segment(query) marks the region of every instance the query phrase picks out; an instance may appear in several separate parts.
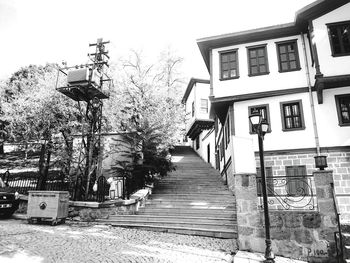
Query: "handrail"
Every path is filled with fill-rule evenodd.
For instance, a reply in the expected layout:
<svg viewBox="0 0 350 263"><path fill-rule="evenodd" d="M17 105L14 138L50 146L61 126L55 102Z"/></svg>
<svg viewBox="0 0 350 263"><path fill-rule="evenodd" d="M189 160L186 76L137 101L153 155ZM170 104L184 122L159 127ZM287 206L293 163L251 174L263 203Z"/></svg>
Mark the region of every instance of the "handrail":
<svg viewBox="0 0 350 263"><path fill-rule="evenodd" d="M344 254L343 248L343 244L341 228L340 221L340 214L335 192L334 187L334 183L330 183L332 190L332 195L334 204L335 212L337 220L338 228L338 232L335 232L334 233L335 240L336 246L337 257L338 263L341 263L341 260ZM339 234L339 238L340 254L338 252L337 241L336 234L338 233Z"/></svg>

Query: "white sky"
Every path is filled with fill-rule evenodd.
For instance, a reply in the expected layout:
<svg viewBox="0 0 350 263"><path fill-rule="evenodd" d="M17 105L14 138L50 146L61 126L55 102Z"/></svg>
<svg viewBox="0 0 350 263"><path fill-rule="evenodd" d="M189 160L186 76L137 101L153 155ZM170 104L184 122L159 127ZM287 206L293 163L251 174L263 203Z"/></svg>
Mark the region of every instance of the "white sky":
<svg viewBox="0 0 350 263"><path fill-rule="evenodd" d="M130 49L142 50L143 54L151 58L156 58L162 50L169 47L185 59L183 71L187 77L194 77L209 78L208 73L196 43L196 39L211 36L284 23L294 22L295 12L314 1L312 0L142 0L0 0L0 78L5 78L21 67L31 64L44 64L48 62L60 62L65 59L69 65L86 63L89 50L88 44L101 37L112 42L108 46L111 58L115 60L119 57L128 55Z"/></svg>

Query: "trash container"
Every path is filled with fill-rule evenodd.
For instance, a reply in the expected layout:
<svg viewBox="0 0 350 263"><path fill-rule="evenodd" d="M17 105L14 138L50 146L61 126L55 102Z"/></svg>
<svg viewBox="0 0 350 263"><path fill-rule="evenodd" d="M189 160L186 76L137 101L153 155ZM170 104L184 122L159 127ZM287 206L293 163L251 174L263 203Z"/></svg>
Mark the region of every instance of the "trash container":
<svg viewBox="0 0 350 263"><path fill-rule="evenodd" d="M45 221L49 221L53 225L57 225L58 222L64 223L67 216L68 216L69 200L69 191L28 191L28 198L27 219L29 223L33 223L35 219L36 222Z"/></svg>

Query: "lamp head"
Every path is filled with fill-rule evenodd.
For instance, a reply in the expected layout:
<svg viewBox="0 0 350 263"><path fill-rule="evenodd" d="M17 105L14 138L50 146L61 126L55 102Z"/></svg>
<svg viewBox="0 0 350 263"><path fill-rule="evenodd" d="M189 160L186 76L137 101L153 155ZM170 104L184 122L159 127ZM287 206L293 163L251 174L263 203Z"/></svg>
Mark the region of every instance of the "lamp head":
<svg viewBox="0 0 350 263"><path fill-rule="evenodd" d="M249 117L250 122L254 131L262 136L265 135L269 128L269 124L266 119L263 118L262 113L260 110L255 110L257 111L252 112L250 116Z"/></svg>
<svg viewBox="0 0 350 263"><path fill-rule="evenodd" d="M101 101L96 97L95 96L92 100L92 103L91 101L93 109L97 110L99 107L101 103Z"/></svg>

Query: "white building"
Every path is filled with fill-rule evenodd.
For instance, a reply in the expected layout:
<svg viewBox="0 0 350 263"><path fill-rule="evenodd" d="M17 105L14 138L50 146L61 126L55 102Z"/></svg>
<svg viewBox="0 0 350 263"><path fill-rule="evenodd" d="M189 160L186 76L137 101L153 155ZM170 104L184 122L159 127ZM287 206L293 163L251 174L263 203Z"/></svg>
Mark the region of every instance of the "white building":
<svg viewBox="0 0 350 263"><path fill-rule="evenodd" d="M214 124L214 120L209 117L210 107L209 97L210 93L210 84L209 80L191 78L189 82L181 102L185 105L186 123L186 135L191 146L204 161L210 163L214 168L216 167L215 160L215 143Z"/></svg>
<svg viewBox="0 0 350 263"><path fill-rule="evenodd" d="M199 39L197 43L210 74L210 84L209 91L210 103L207 107L210 114L203 117L197 112L206 93L198 93L199 85L209 85L194 79L190 81L183 100L186 104L186 112L192 113L186 134L193 140L202 140L207 134L199 131L211 127L211 117L215 122L215 139L197 150L202 157L207 155L205 147L209 148L211 156L216 152L217 164L210 156L210 161L230 183L230 177L239 170L250 151L241 140L252 140L256 159L256 165L259 166L257 137L253 132L249 122L249 115L256 111L262 112L270 126L264 140L265 162L267 176L308 176L316 169L314 157L320 155L327 156L328 168L334 170L334 183L342 215L350 217L350 0L319 0L296 12L295 22L286 24Z"/></svg>

